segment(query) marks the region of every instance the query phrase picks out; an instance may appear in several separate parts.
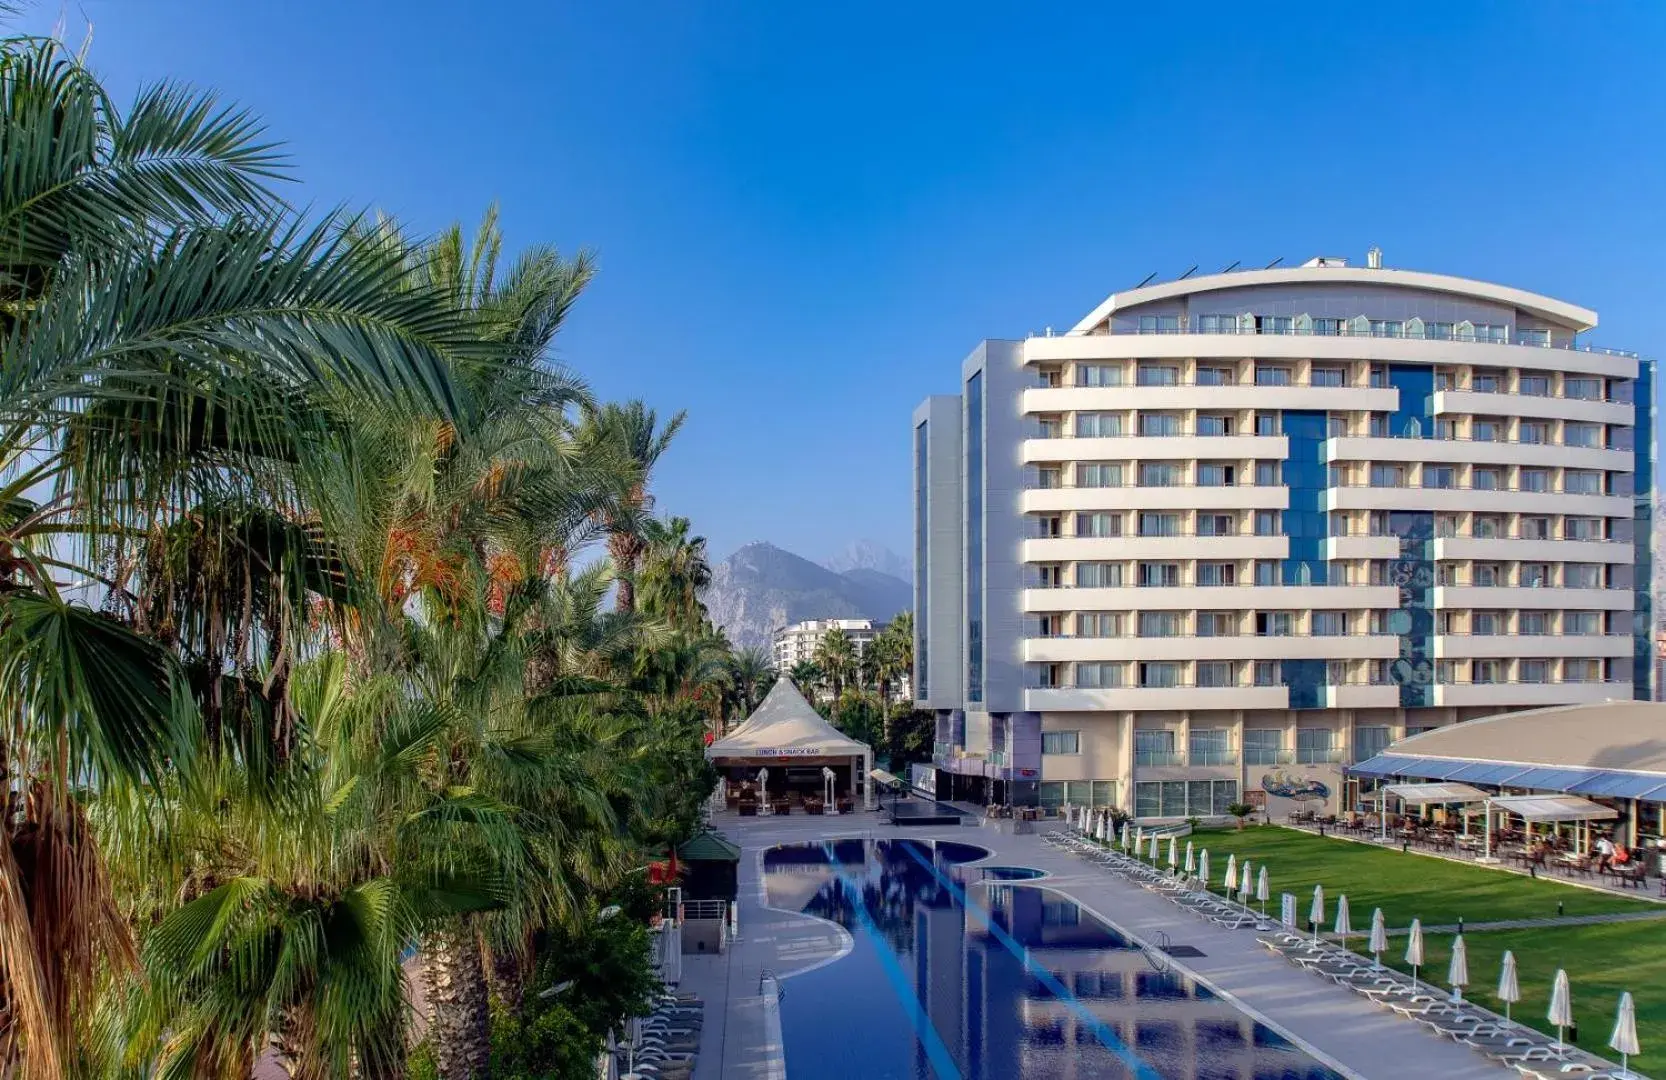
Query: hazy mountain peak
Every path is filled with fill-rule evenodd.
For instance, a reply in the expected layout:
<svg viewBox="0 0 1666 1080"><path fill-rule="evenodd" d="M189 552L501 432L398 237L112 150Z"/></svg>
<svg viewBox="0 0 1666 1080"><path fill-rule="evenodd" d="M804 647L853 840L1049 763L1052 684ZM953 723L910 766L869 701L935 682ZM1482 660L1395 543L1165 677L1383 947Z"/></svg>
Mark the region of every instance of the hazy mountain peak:
<svg viewBox="0 0 1666 1080"><path fill-rule="evenodd" d="M911 582L866 565L840 573L764 541L742 546L727 559L713 567L712 581L702 596L711 618L737 647L769 646L775 629L802 620L828 618L868 618L884 622L911 605Z"/></svg>
<svg viewBox="0 0 1666 1080"><path fill-rule="evenodd" d="M847 545L843 550L824 561L823 566L837 573L843 573L853 570L873 570L906 581L912 578L912 563L880 543L870 539L858 539Z"/></svg>

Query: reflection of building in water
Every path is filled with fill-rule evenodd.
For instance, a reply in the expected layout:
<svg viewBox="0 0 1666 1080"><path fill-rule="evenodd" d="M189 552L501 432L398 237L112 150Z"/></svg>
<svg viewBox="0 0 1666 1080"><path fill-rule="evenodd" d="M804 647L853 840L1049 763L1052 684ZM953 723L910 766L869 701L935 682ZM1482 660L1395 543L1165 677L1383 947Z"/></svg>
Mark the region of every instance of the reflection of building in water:
<svg viewBox="0 0 1666 1080"><path fill-rule="evenodd" d="M1133 1075L1101 1039L1126 1047L1166 1078L1336 1077L1222 999L1165 967L1070 901L1043 888L983 883L979 868L959 868L943 853L920 845L914 849L963 886L965 900L988 914L969 914L959 897L897 842L875 843L870 861L861 862L860 842L840 846L838 872L827 865L827 877L815 895L794 906L786 894L802 895L810 877L800 873L770 877L771 902L831 918L860 933L852 900L858 888L873 926L897 956L927 1017L966 1080L1038 1077L1083 1080ZM914 1042L912 1063L884 1061L874 1075L933 1076L924 1048ZM851 971L858 984L844 984L839 991L869 995L888 992ZM1062 1000L1038 971L1050 972L1071 999Z"/></svg>

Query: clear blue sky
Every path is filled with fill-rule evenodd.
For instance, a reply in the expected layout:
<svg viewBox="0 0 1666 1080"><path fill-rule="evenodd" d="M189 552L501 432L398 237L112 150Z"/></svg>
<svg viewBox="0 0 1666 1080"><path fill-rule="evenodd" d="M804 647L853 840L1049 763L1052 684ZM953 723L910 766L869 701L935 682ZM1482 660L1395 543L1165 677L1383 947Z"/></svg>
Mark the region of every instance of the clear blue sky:
<svg viewBox="0 0 1666 1080"><path fill-rule="evenodd" d="M1597 308L1603 323L1589 340L1665 357L1666 184L1666 4L1549 2L1342 4L1009 4L447 2L83 0L63 13L71 40L93 20L92 60L124 98L139 82L166 75L213 88L260 113L291 150L304 202L382 207L425 232L500 202L509 240L596 248L602 272L565 331L562 356L603 394L691 412L658 482L662 508L692 517L718 555L758 538L820 558L860 535L910 549L908 416L923 395L954 389L959 361L979 340L1069 324L1116 288L1185 271L1385 248L1387 264L1495 279ZM60 9L41 5L26 25L49 28Z"/></svg>

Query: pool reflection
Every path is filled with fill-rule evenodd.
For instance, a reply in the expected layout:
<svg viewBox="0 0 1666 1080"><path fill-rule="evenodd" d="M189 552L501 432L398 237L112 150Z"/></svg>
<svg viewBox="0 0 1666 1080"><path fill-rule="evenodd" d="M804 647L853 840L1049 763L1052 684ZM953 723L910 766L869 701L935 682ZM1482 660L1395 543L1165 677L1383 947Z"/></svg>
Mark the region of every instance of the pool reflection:
<svg viewBox="0 0 1666 1080"><path fill-rule="evenodd" d="M789 1073L798 1080L855 1076L879 1078L1008 1078L1192 1077L1240 1080L1335 1080L1337 1075L1212 993L1171 970L1070 900L1044 889L1006 883L1007 874L964 865L988 855L982 848L944 841L853 841L775 848L764 857L770 905L830 919L852 932L856 947L845 960L789 980L781 1008Z"/></svg>

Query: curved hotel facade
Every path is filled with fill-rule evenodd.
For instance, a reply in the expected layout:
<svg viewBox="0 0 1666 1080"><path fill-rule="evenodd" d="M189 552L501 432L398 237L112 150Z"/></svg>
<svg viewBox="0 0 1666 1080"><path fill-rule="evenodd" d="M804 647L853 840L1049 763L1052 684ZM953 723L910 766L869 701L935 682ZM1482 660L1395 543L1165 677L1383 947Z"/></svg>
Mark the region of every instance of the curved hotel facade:
<svg viewBox="0 0 1666 1080"><path fill-rule="evenodd" d="M1515 288L1381 266L1375 251L1364 268L1318 258L1298 268L1219 273L1115 293L1067 333L982 343L962 364L959 394L928 398L914 414L916 517L916 702L935 712L938 792L1014 804L1112 804L1148 820L1222 814L1229 802L1316 798L1334 807L1351 799L1342 769L1408 734L1506 710L1653 696L1650 523L1653 465L1653 362L1583 345L1595 312Z"/></svg>

